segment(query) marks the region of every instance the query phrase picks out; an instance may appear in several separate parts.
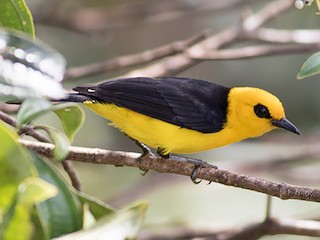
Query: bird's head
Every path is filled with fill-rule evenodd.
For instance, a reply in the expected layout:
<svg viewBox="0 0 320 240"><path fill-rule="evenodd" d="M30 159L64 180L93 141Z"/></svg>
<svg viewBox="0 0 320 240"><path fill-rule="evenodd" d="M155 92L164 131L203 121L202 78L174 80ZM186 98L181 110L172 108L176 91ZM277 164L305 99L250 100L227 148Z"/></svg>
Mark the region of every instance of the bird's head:
<svg viewBox="0 0 320 240"><path fill-rule="evenodd" d="M248 135L247 137L257 137L276 128L282 128L284 129L300 135L300 131L286 118L284 109L279 99L270 93L261 89L246 87L236 87L231 89L228 98L228 114L227 119L228 123L234 123L233 128L236 128L239 134Z"/></svg>

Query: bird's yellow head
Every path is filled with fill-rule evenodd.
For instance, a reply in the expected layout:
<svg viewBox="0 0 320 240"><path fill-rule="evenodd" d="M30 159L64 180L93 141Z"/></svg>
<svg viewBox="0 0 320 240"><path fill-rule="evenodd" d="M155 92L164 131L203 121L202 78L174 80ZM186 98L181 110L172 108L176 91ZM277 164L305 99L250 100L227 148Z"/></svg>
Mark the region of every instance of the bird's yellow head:
<svg viewBox="0 0 320 240"><path fill-rule="evenodd" d="M250 137L256 137L279 127L295 133L300 134L299 130L288 120L286 119L284 109L279 99L270 93L261 89L248 87L236 87L231 89L228 98L228 108L227 123L233 125L228 127L233 129L241 136L245 138Z"/></svg>

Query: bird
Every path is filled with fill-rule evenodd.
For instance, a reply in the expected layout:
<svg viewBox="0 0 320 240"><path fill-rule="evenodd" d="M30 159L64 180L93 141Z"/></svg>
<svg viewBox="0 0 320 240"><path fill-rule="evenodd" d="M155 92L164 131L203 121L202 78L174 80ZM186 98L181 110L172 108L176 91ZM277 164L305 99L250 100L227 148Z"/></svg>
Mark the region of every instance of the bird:
<svg viewBox="0 0 320 240"><path fill-rule="evenodd" d="M286 118L284 108L280 100L272 94L262 89L251 87L226 87L213 82L198 79L179 77L161 77L157 78L141 77L124 78L106 81L95 85L80 86L73 89L75 92L69 94L63 101L80 102L94 112L111 121L110 125L117 128L137 143L142 148L146 145L155 149L160 157L168 158L172 154L187 154L199 152L224 146L250 138L258 137L276 128L281 128L294 133L300 135L299 129Z"/></svg>

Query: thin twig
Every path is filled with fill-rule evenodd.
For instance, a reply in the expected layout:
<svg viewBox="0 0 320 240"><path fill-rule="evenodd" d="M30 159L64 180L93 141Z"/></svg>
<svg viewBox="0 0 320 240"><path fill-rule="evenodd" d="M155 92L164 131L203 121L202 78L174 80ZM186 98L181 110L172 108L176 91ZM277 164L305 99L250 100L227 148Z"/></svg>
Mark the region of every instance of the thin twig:
<svg viewBox="0 0 320 240"><path fill-rule="evenodd" d="M254 14L247 17L242 23L242 28L247 32L253 31L257 29L264 24L272 19L273 19L278 16L279 16L279 14L284 12L293 7L293 0L281 0L277 1L273 1L264 6L261 10Z"/></svg>
<svg viewBox="0 0 320 240"><path fill-rule="evenodd" d="M137 66L143 64L149 63L156 60L183 52L188 48L197 43L203 40L210 35L210 30L205 30L185 40L174 42L164 46L142 52L142 53L124 56L122 56L112 59L101 62L95 63L88 65L81 66L69 68L66 73L65 78L78 78L100 74L104 72L112 71L129 67Z"/></svg>
<svg viewBox="0 0 320 240"><path fill-rule="evenodd" d="M292 54L312 52L320 49L320 43L316 44L310 44L306 45L300 44L292 44L276 46L271 45L259 46L242 47L242 48L212 51L204 53L199 57L193 55L193 58L197 58L203 60L229 60L242 59L267 56L274 55Z"/></svg>
<svg viewBox="0 0 320 240"><path fill-rule="evenodd" d="M246 38L247 39L257 40L270 43L295 43L306 44L319 43L320 35L320 30L315 30L311 29L305 30L302 29L292 30L274 29L268 28L260 28L250 33L247 33Z"/></svg>
<svg viewBox="0 0 320 240"><path fill-rule="evenodd" d="M74 166L72 161L68 160L61 161L63 168L68 175L70 179L72 186L79 191L81 191L81 183L76 171L75 170Z"/></svg>
<svg viewBox="0 0 320 240"><path fill-rule="evenodd" d="M269 219L271 217L272 205L272 196L268 195L267 194L266 203L266 210L265 219Z"/></svg>
<svg viewBox="0 0 320 240"><path fill-rule="evenodd" d="M181 175L190 176L194 168L194 164L183 161L178 161L174 159L164 159L160 157L150 156L146 157L140 164L136 159L141 155L138 153L133 153L100 149L85 148L79 147L69 147L69 154L67 158L68 160L99 164L109 164L118 166L120 165L140 168L148 170L153 170L162 173L172 173ZM235 173L223 170L215 169L211 164L204 164L197 174L198 178L211 182L215 182L230 186L238 187L263 193L268 194L283 199L296 199L309 201L320 202L320 189L296 186L284 183L279 183ZM55 146L51 144L21 140L21 143L28 148L48 157L52 157L52 152Z"/></svg>

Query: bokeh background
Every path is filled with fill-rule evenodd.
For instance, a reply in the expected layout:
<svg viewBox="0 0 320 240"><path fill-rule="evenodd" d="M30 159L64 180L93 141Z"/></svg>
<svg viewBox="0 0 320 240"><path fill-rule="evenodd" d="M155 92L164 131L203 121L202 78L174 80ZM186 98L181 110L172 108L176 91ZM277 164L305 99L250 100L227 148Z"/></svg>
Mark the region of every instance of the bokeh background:
<svg viewBox="0 0 320 240"><path fill-rule="evenodd" d="M211 29L215 34L239 20L244 9L250 8L254 11L265 5L269 1L236 1L229 7L218 9L213 7L217 1L205 0L192 1L188 0L127 0L89 1L81 0L58 1L32 0L26 1L34 16L37 37L51 45L64 55L68 63L68 67L84 65L128 54L137 53L189 37L206 29ZM320 109L320 80L318 76L303 80L297 80L296 75L302 64L311 53L303 54L283 55L241 60L204 62L183 72L179 76L198 78L216 82L228 86L253 86L265 89L277 95L282 101L286 109L287 116L304 134L299 137L280 130L272 132L258 139L249 140L229 146L192 155L194 157L209 161L224 169L276 181L309 186L319 186L320 179L318 162L309 159L268 169L250 167L305 148L310 144L320 141L319 135ZM182 226L186 226L199 229L218 229L244 225L262 220L265 216L266 196L259 193L212 183L195 185L186 177L150 172L145 176L141 176L139 169L134 168L75 163L76 167L81 179L84 192L94 196L116 207L121 207L137 199L147 199L151 203L145 221L144 230L167 229ZM107 125L107 121L84 108L86 116L85 124L76 137L73 145L127 151L140 151L135 145L117 130ZM304 29L319 28L320 17L315 14L315 7L301 10L292 9L267 23L266 27L285 29ZM275 216L312 219L320 217L320 204L298 201L273 199L271 213ZM86 83L94 83L126 73L129 69L76 80L67 80L64 84L67 89ZM60 127L54 115L46 115L39 122ZM94 25L95 29L90 25L97 12L105 13L106 20ZM61 16L71 16L78 12L76 23L81 27L63 22ZM313 239L307 237L287 236L263 237L263 239Z"/></svg>

